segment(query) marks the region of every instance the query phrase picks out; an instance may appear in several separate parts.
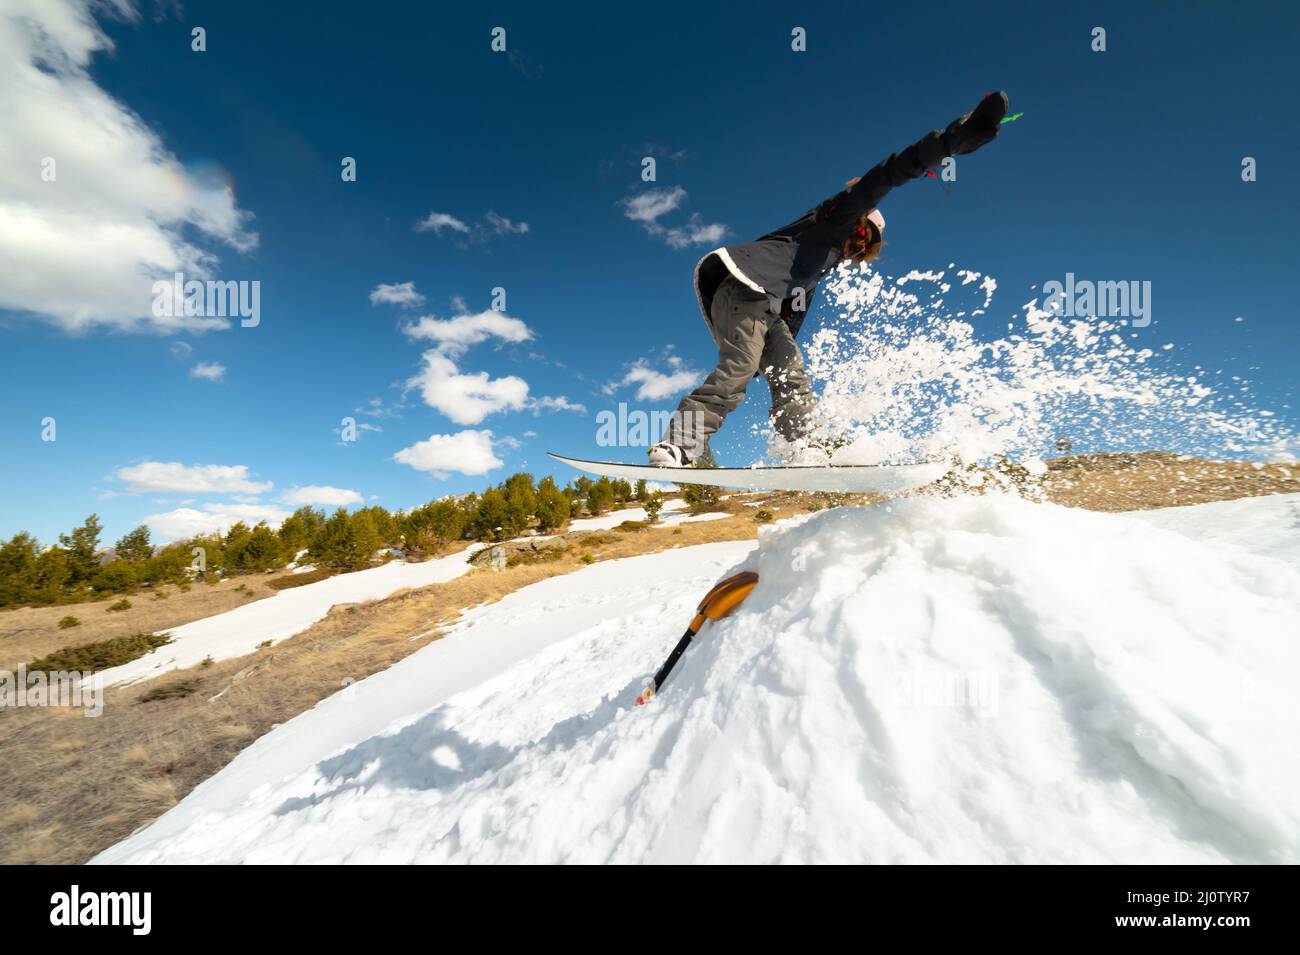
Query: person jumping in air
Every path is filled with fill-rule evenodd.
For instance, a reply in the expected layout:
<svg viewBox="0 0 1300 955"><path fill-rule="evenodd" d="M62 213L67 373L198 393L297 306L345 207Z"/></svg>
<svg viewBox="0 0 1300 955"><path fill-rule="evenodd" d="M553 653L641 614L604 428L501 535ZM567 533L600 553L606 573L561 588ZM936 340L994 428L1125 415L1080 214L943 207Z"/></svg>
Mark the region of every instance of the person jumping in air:
<svg viewBox="0 0 1300 955"><path fill-rule="evenodd" d="M792 223L764 235L754 242L725 246L708 253L695 267L696 296L719 352L716 370L681 402L671 417L662 441L649 449L649 463L656 466L685 467L700 456L727 416L741 404L749 381L760 373L768 380L772 398L770 416L776 431L798 453L819 448L811 427L814 399L795 340L819 280L842 262L857 264L873 261L882 248L885 221L877 206L890 190L918 177L948 157L972 152L996 137L1009 105L1005 92L989 93L974 110L886 159ZM822 458L829 462L829 449L822 447Z"/></svg>

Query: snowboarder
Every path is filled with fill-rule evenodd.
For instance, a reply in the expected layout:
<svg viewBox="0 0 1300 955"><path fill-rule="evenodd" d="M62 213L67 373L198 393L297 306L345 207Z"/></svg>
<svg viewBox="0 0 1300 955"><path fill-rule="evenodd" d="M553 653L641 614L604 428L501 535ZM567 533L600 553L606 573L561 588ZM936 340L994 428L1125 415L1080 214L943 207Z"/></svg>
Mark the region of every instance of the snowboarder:
<svg viewBox="0 0 1300 955"><path fill-rule="evenodd" d="M798 219L749 243L724 246L709 253L695 266L695 285L698 302L720 353L715 371L679 403L660 442L649 449L649 464L684 468L701 455L727 415L741 404L750 379L762 373L772 394L771 421L796 458L819 454L820 460L807 463L829 463L828 451L810 431L814 400L795 339L819 280L842 262L858 264L872 261L881 251L885 221L877 206L890 190L922 175L947 157L971 152L995 138L1009 104L1005 92L987 94L975 110L954 120L942 133L936 129L900 153L893 154Z"/></svg>

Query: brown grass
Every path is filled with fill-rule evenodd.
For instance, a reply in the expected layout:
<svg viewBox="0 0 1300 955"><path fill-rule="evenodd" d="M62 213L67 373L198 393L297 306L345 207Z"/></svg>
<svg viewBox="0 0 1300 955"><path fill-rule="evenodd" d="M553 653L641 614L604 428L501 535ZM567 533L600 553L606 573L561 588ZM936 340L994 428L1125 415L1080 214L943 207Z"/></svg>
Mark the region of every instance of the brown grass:
<svg viewBox="0 0 1300 955"><path fill-rule="evenodd" d="M1162 452L1149 452L1137 454L1112 454L1065 458L1049 462L1049 472L1043 484L1048 499L1062 505L1105 511L1128 511L1187 505L1271 494L1300 492L1300 466L1293 464L1254 465L1240 462L1219 462L1188 458Z"/></svg>
<svg viewBox="0 0 1300 955"><path fill-rule="evenodd" d="M134 596L129 610L107 613L111 600L70 605L0 611L0 670L14 670L21 664L63 648L143 633L156 633L216 614L273 594L266 584L286 574L253 575L212 584L194 583L188 593L173 585L157 589L168 594L168 599L155 600L147 592ZM77 617L81 623L73 629L59 629L59 620L70 615ZM241 582L247 584L246 592L237 590Z"/></svg>
<svg viewBox="0 0 1300 955"><path fill-rule="evenodd" d="M514 559L503 572L476 569L462 577L367 604L339 607L303 633L246 656L164 675L140 685L107 690L103 716L91 720L65 708L0 711L0 795L0 862L80 863L160 815L257 738L352 682L384 669L442 635L464 608L490 603L528 584L582 568L583 553L596 562L716 541L752 539L759 531L752 502L779 519L836 503L871 504L873 497L765 493L733 496L725 503L732 517L665 528L655 524L639 532L566 533L549 542L503 544ZM1106 510L1300 490L1300 480L1293 469L1178 461L1168 456L1137 455L1055 463L1044 484L1048 497L1063 504ZM122 616L122 632L166 628L132 615L183 602L181 594L167 601L142 601ZM247 601L225 597L234 588L195 586L194 595L220 611ZM63 646L69 634L56 631L61 608L47 608L50 631ZM28 649L16 655L18 663L30 659L37 637L28 636ZM44 611L12 611L30 618Z"/></svg>

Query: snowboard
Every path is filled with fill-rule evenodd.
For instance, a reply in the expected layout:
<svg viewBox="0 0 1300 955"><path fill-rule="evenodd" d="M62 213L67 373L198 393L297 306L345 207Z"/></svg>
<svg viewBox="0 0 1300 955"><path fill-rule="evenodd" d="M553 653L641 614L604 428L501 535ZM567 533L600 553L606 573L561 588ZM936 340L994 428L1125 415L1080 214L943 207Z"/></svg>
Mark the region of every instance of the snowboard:
<svg viewBox="0 0 1300 955"><path fill-rule="evenodd" d="M739 468L674 468L577 459L549 452L550 457L583 471L607 477L681 484L694 484L755 491L809 491L890 494L922 487L938 479L951 470L951 463L932 461L895 465L782 466Z"/></svg>

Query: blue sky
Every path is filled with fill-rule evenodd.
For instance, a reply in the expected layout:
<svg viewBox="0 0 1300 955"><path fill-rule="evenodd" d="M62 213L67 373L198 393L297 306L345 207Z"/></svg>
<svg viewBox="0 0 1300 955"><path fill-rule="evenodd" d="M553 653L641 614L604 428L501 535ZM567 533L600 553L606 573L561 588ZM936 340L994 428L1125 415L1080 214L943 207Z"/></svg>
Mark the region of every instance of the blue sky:
<svg viewBox="0 0 1300 955"><path fill-rule="evenodd" d="M1259 400L1288 418L1299 338L1292 303L1300 134L1294 121L1293 66L1300 14L1288 5L1186 3L1059 5L815 5L674 4L570 4L558 15L534 5L199 3L145 5L133 16L87 15L77 0L32 3L24 25L2 11L27 4L0 3L0 50L11 71L0 120L0 444L4 457L0 536L29 529L46 542L97 510L111 539L150 517L160 538L240 515L275 515L303 501L377 502L394 509L493 483L518 469L570 478L544 451L639 460L637 450L597 448L595 414L619 403L666 410L715 356L690 286L694 261L719 241L745 241L788 221L891 152L974 106L984 90L1005 89L1021 119L963 166L951 194L922 181L887 198L888 273L957 265L996 276L1000 289L990 313L1003 328L1043 281L1066 274L1153 282L1152 347L1174 341L1177 360L1250 376ZM202 332L160 325L135 304L171 260L206 265L210 277L260 282L260 325ZM655 188L678 198L652 229L630 218L627 203ZM420 303L371 302L377 288L409 283ZM747 461L757 449L736 426L719 451ZM766 387L756 382L741 421L762 417ZM485 317L494 287L506 289L505 321ZM486 376L486 406L462 397L475 376ZM354 443L339 441L345 415L368 426ZM657 183L639 180L642 156L657 156ZM1241 182L1241 157L1258 159L1258 182ZM808 52L790 52L793 26L807 28ZM32 69L36 20L49 58ZM1092 27L1107 28L1107 52L1091 52ZM39 182L45 156L58 161L57 182ZM506 55L489 49L494 26L506 28ZM356 157L357 182L341 181L340 160ZM207 52L190 50L192 27L206 29ZM438 339L403 332L425 316ZM43 418L57 420L57 441L41 441Z"/></svg>

